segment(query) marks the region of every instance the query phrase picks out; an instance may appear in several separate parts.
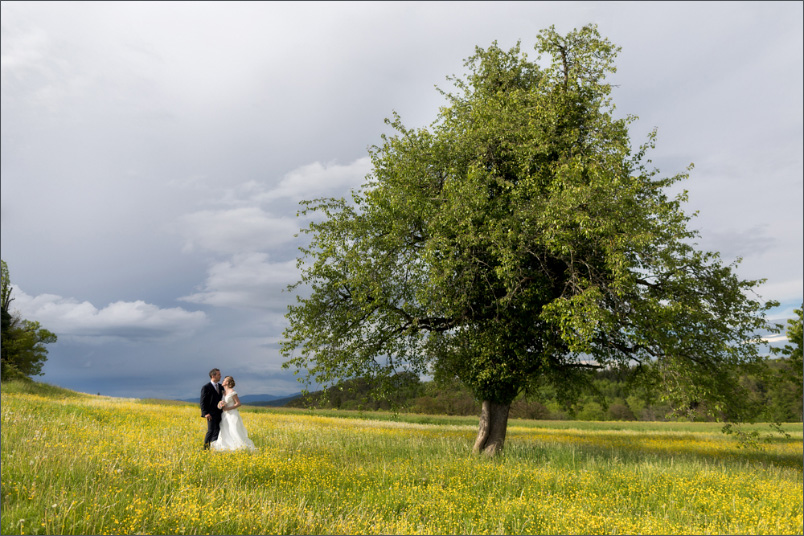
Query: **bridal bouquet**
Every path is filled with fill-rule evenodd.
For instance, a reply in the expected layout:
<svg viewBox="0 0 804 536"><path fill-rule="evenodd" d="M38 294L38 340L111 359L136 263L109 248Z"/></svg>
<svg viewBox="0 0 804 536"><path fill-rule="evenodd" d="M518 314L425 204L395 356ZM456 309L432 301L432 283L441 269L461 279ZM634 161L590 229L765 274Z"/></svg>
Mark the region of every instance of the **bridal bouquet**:
<svg viewBox="0 0 804 536"><path fill-rule="evenodd" d="M217 406L219 409L223 409L224 408L226 404L225 401L221 400L217 405Z"/></svg>

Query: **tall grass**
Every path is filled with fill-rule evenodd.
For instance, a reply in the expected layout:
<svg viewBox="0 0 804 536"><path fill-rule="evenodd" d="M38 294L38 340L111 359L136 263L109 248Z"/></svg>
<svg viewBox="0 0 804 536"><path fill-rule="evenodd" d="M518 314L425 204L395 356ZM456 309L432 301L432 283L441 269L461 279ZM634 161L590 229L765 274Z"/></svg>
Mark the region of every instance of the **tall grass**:
<svg viewBox="0 0 804 536"><path fill-rule="evenodd" d="M512 420L504 455L495 459L477 458L470 453L477 426L473 419L434 424L403 422L401 416L378 420L271 409L240 409L258 452L213 453L201 451L205 425L195 406L72 394L46 389L23 389L2 384L2 534L21 534L212 534L325 533L329 534L480 533L510 534L603 533L721 534L726 533L802 534L802 426L787 427L793 438L780 438L763 445L763 450L745 450L715 426L669 423L593 425Z"/></svg>

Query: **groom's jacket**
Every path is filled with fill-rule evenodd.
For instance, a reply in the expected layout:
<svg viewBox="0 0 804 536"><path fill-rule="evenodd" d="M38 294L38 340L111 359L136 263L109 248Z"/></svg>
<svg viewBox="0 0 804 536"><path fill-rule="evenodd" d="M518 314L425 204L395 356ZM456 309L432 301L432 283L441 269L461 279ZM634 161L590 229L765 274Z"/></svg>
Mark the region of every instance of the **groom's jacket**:
<svg viewBox="0 0 804 536"><path fill-rule="evenodd" d="M215 388L211 382L207 382L201 389L200 403L201 415L203 417L208 414L213 416L221 414L221 410L216 405L222 400L223 394L223 386L220 387L220 392L216 392Z"/></svg>

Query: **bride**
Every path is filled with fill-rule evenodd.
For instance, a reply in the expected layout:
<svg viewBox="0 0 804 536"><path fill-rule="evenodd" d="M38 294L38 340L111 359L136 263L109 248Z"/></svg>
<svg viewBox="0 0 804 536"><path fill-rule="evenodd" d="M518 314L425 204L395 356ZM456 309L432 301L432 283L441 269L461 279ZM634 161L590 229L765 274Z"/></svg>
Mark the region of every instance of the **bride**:
<svg viewBox="0 0 804 536"><path fill-rule="evenodd" d="M231 376L227 376L222 382L225 392L223 399L220 403L223 411L218 440L212 442L210 446L212 450L235 450L243 448L252 450L256 450L253 442L249 438L241 417L237 408L242 405L234 388L235 382Z"/></svg>

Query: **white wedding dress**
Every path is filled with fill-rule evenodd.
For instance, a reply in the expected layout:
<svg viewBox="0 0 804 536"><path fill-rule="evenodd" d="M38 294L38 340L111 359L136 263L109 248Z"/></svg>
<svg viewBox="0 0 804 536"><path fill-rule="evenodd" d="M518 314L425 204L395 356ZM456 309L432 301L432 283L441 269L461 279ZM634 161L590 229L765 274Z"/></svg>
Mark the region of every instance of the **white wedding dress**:
<svg viewBox="0 0 804 536"><path fill-rule="evenodd" d="M218 439L210 444L211 450L224 451L242 449L256 450L253 442L249 438L241 417L237 409L230 409L222 412L222 417ZM233 397L237 394L233 389L229 394L224 396L223 400L226 404L226 408L234 405Z"/></svg>

